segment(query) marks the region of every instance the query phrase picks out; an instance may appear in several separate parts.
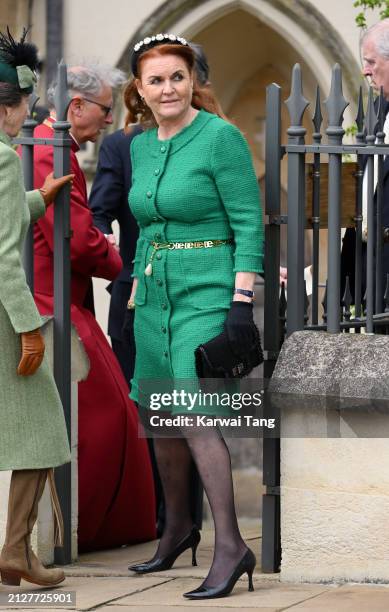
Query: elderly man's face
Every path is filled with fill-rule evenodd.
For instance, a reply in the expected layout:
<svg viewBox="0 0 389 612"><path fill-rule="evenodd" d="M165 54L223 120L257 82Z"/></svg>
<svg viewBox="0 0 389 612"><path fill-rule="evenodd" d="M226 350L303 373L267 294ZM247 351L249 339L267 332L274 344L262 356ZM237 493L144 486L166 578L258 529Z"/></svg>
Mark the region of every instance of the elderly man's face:
<svg viewBox="0 0 389 612"><path fill-rule="evenodd" d="M362 46L363 68L363 72L364 76L369 78L371 84L378 92L382 86L383 88L384 96L389 100L389 60L380 55L377 51L373 36L370 36L364 41Z"/></svg>
<svg viewBox="0 0 389 612"><path fill-rule="evenodd" d="M71 113L69 118L72 125L71 131L73 135L80 144L88 141L95 142L98 138L101 132L110 124L112 124L113 120L111 109L113 103L112 88L108 86L104 86L100 94L84 96L80 94L76 94L73 98L71 105Z"/></svg>

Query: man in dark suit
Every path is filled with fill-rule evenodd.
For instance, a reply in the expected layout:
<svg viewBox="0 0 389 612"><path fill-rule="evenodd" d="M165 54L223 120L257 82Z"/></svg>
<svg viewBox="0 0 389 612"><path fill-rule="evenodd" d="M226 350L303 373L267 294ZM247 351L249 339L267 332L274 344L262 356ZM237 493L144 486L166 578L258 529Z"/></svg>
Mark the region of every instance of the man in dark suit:
<svg viewBox="0 0 389 612"><path fill-rule="evenodd" d="M370 27L365 33L361 41L361 49L363 61L363 75L369 79L371 85L379 92L382 86L384 96L387 101L383 110L385 139L388 143L389 129L389 19L385 19ZM347 229L343 241L341 265L342 265L342 283L344 289L345 277L349 275L351 292L354 296L355 272L355 251L356 237L354 229ZM362 201L363 199L362 252L362 297L366 286L366 259L367 215L367 202L366 187L367 177L365 172L363 181L364 183ZM383 166L383 193L382 224L383 228L389 228L389 156L386 156ZM383 257L382 292L384 293L386 286L386 276L389 272L389 243L385 241L383 248ZM376 111L378 108L378 100L376 100ZM366 156L364 164L368 161ZM376 192L374 198L376 204Z"/></svg>

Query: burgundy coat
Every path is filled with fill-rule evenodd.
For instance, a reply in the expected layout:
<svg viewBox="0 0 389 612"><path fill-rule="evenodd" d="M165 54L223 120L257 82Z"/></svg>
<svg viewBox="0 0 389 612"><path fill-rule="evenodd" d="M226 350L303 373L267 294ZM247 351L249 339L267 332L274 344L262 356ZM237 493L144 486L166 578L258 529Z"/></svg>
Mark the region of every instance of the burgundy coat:
<svg viewBox="0 0 389 612"><path fill-rule="evenodd" d="M89 290L92 276L113 280L120 272L122 266L121 257L94 225L88 205L85 179L75 154L79 147L73 142L71 154L71 172L75 174L71 195L71 317L88 355L91 367L87 380L79 384L79 422L78 445L79 485L79 550L83 551L116 546L155 538L155 509L153 479L146 440L138 437L138 417L136 408L128 396L128 387L114 353L91 311L85 307L85 299ZM49 206L46 215L34 225L35 281L35 299L41 314L53 313L53 228L54 206ZM34 150L35 174L35 188L40 188L45 176L53 169L53 148L39 144ZM53 132L49 124L36 127L35 136L42 138L52 137Z"/></svg>

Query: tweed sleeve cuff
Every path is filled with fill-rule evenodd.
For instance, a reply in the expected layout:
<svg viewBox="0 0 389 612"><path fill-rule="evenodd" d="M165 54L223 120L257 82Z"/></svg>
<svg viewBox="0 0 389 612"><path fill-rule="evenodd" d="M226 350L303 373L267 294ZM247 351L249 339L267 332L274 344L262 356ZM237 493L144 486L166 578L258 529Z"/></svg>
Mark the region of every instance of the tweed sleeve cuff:
<svg viewBox="0 0 389 612"><path fill-rule="evenodd" d="M235 258L234 272L248 272L263 273L263 255L236 255Z"/></svg>
<svg viewBox="0 0 389 612"><path fill-rule="evenodd" d="M36 221L45 214L46 210L45 204L42 196L39 190L35 190L26 192L26 198L31 217L31 223Z"/></svg>

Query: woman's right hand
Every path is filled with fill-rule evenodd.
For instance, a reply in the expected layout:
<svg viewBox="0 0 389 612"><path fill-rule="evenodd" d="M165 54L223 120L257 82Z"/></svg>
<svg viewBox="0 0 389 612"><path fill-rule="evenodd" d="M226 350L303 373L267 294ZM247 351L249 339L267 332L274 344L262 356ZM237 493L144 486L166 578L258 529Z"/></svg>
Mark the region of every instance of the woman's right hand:
<svg viewBox="0 0 389 612"><path fill-rule="evenodd" d="M42 186L39 190L43 198L46 208L54 201L58 193L63 186L69 182L73 183L72 182L76 174L70 174L62 177L56 178L53 177L53 171L50 174L46 176L45 180Z"/></svg>
<svg viewBox="0 0 389 612"><path fill-rule="evenodd" d="M34 374L40 366L43 360L45 349L45 343L39 328L29 332L20 333L22 353L21 359L17 370L17 374L23 376L29 376Z"/></svg>

